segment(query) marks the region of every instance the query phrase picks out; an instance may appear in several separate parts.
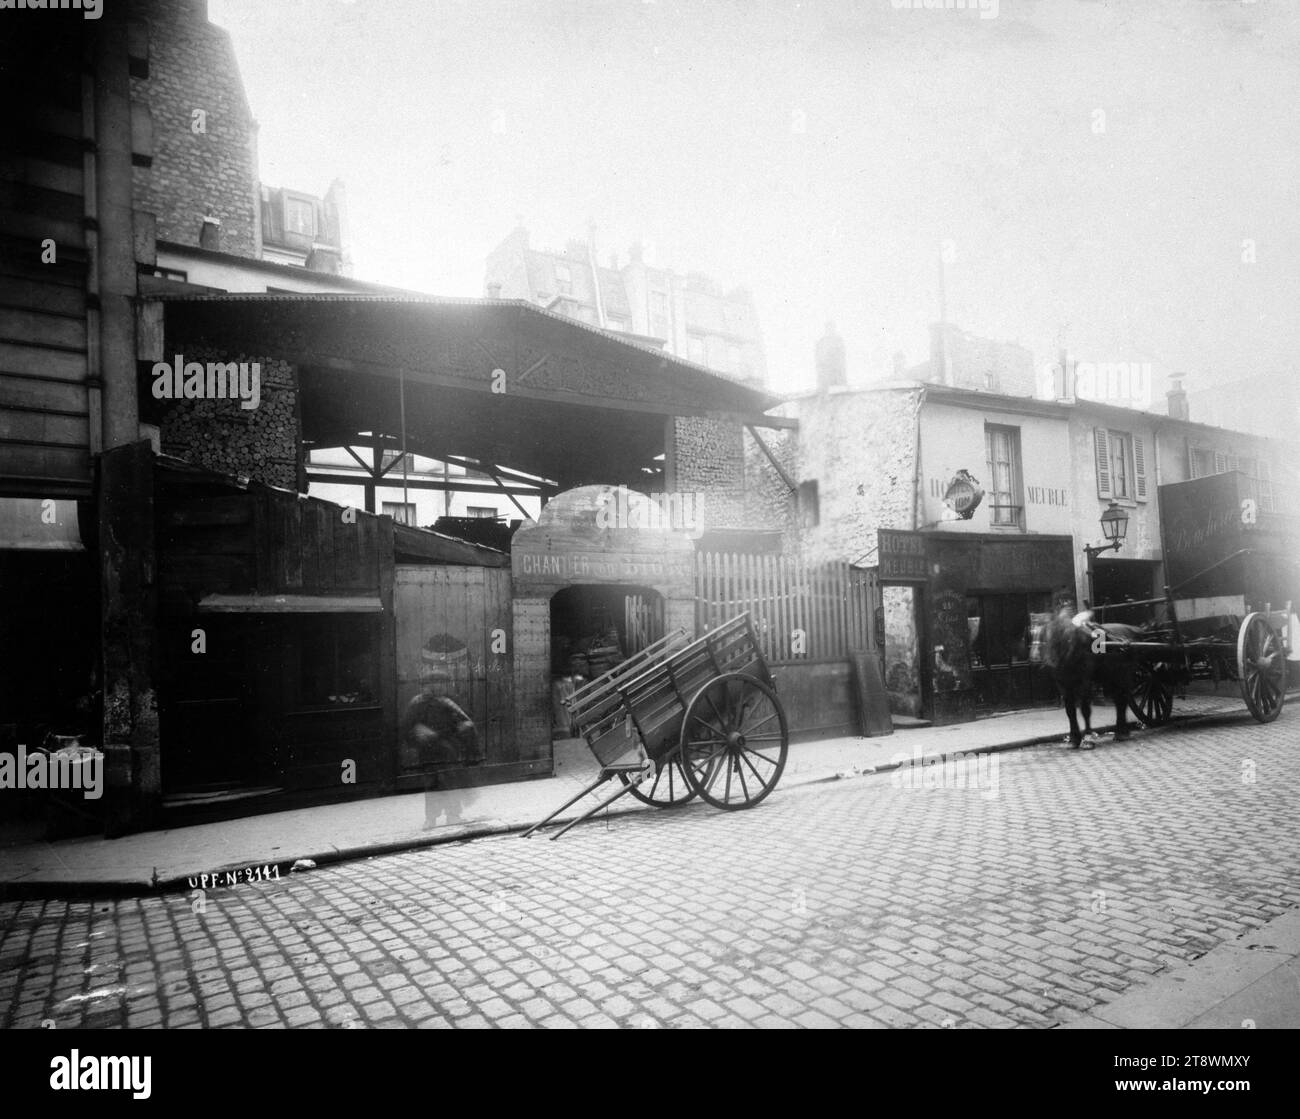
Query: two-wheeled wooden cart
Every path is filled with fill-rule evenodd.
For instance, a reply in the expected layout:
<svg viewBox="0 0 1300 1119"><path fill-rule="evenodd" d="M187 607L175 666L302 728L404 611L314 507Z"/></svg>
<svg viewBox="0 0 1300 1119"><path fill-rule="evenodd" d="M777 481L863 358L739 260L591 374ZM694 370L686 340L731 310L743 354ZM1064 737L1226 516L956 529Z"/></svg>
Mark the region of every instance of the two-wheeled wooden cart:
<svg viewBox="0 0 1300 1119"><path fill-rule="evenodd" d="M770 794L783 772L789 745L786 717L748 614L742 614L694 641L678 629L584 686L565 701L574 723L601 766L596 780L523 834L530 835L615 777L621 786L553 834L552 840L627 794L658 808L676 807L698 797L717 808L732 810L754 807Z"/></svg>

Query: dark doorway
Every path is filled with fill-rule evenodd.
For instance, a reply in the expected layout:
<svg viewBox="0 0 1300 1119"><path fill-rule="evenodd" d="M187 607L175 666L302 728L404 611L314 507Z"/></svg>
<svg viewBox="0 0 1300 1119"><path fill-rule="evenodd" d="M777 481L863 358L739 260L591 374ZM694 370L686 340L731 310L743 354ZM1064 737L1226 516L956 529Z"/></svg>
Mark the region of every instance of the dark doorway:
<svg viewBox="0 0 1300 1119"><path fill-rule="evenodd" d="M261 619L211 615L168 632L168 672L160 713L163 788L166 795L208 793L235 789L253 782L255 732L251 720L256 701L251 684L252 660L251 628L261 624Z"/></svg>
<svg viewBox="0 0 1300 1119"><path fill-rule="evenodd" d="M984 711L1022 707L1053 701L1056 693L1050 680L1030 658L1031 640L1031 614L1043 614L1051 608L1051 592L1000 594L972 594L967 597L968 622L971 632L970 652L972 684L975 690L977 708Z"/></svg>
<svg viewBox="0 0 1300 1119"><path fill-rule="evenodd" d="M563 702L576 689L664 636L664 604L661 594L648 588L628 585L581 585L568 587L556 593L551 600L552 733L564 736L572 732Z"/></svg>
<svg viewBox="0 0 1300 1119"><path fill-rule="evenodd" d="M93 556L83 552L0 551L0 591L5 599L0 609L0 724L16 742L34 748L43 744L46 732L87 735L89 743L98 746L101 738L98 677L100 640L98 574Z"/></svg>

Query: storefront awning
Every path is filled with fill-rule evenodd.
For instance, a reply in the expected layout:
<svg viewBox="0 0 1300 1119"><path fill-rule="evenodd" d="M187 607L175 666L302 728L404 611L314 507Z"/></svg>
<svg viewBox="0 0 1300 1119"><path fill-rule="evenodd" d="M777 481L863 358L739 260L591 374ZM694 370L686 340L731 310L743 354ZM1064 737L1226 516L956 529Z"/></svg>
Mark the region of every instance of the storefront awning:
<svg viewBox="0 0 1300 1119"><path fill-rule="evenodd" d="M363 595L347 596L218 594L207 594L200 599L197 610L204 613L271 613L294 614L346 613L383 613L380 597Z"/></svg>
<svg viewBox="0 0 1300 1119"><path fill-rule="evenodd" d="M0 549L63 551L85 551L79 530L77 501L72 500L7 497L0 497Z"/></svg>

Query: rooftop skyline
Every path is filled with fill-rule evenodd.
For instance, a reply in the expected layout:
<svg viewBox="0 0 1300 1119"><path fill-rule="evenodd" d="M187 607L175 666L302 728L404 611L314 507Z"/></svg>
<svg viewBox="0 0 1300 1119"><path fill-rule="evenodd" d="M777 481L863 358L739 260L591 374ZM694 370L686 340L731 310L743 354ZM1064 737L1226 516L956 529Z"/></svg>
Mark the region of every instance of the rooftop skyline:
<svg viewBox="0 0 1300 1119"><path fill-rule="evenodd" d="M594 226L599 260L640 240L656 263L753 291L775 392L812 387L814 345L829 318L846 341L851 384L888 372L899 349L911 364L929 356L929 324L939 319L939 258L945 258L947 320L981 336L1022 343L1042 366L1064 345L1082 361L1153 363L1159 401L1168 371L1185 371L1188 390L1290 368L1300 332L1291 311L1300 296L1300 216L1294 56L1300 12L1276 4L1159 0L1133 8L1083 0L1006 0L982 10L896 8L893 0L752 4L555 0L534 4L212 0L211 18L231 32L259 132L262 180L321 191L336 176L347 184L356 277L446 295L482 295L485 255L520 221L538 246L561 246Z"/></svg>

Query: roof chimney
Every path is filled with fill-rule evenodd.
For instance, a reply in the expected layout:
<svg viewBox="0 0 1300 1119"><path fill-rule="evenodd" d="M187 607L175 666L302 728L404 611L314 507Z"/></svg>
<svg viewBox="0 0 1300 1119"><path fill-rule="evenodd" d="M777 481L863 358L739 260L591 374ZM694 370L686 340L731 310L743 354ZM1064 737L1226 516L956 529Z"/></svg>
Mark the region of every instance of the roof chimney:
<svg viewBox="0 0 1300 1119"><path fill-rule="evenodd" d="M487 289L488 297L492 299L501 299L502 284L498 282L492 282L487 284Z"/></svg>
<svg viewBox="0 0 1300 1119"><path fill-rule="evenodd" d="M1187 394L1180 381L1185 374L1181 373L1174 373L1170 375L1171 386L1167 393L1167 412L1170 417L1187 422L1190 418Z"/></svg>
<svg viewBox="0 0 1300 1119"><path fill-rule="evenodd" d="M220 237L221 221L219 217L209 213L202 218L199 240L199 247L207 249L218 250L220 246Z"/></svg>
<svg viewBox="0 0 1300 1119"><path fill-rule="evenodd" d="M825 392L834 387L842 387L846 385L846 372L845 349L842 338L836 333L833 322L827 321L824 336L817 341L815 348L815 360L818 391Z"/></svg>

